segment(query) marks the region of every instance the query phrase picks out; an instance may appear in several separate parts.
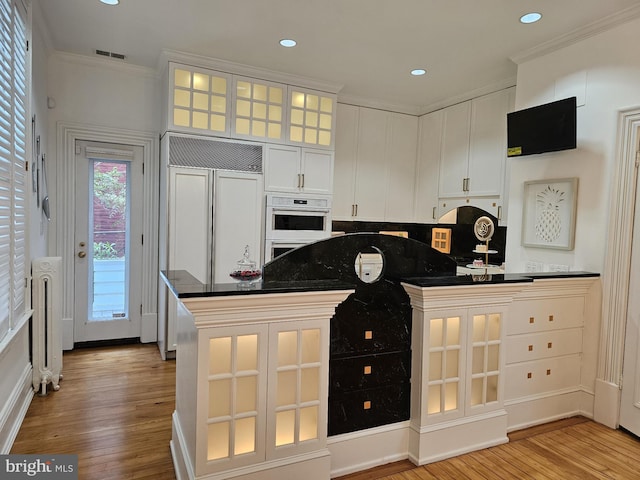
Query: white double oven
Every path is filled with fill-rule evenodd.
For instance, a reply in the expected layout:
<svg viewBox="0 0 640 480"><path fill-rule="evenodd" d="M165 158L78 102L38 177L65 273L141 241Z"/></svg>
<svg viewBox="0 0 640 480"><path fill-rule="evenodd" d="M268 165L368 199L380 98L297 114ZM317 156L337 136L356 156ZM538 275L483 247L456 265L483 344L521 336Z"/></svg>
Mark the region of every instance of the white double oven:
<svg viewBox="0 0 640 480"><path fill-rule="evenodd" d="M323 239L331 236L331 197L296 195L267 194L266 198L265 253L265 263L288 251L303 245Z"/></svg>

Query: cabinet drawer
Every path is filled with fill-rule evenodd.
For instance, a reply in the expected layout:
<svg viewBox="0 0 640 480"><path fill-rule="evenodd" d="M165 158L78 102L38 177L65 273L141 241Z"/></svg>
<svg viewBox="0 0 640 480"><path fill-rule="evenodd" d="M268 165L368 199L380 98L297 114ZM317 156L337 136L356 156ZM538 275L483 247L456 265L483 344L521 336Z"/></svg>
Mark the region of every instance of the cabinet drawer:
<svg viewBox="0 0 640 480"><path fill-rule="evenodd" d="M581 359L580 355L567 356L522 363L507 365L505 371L505 399L508 400L575 387L579 387Z"/></svg>
<svg viewBox="0 0 640 480"><path fill-rule="evenodd" d="M340 395L329 396L329 414L328 431L329 435L336 435L403 421L409 420L410 392L410 383L356 391Z"/></svg>
<svg viewBox="0 0 640 480"><path fill-rule="evenodd" d="M582 349L582 328L570 329L537 333L533 334L509 336L506 341L506 363L508 364L554 357L557 356L581 353Z"/></svg>
<svg viewBox="0 0 640 480"><path fill-rule="evenodd" d="M350 391L381 386L389 384L409 381L411 372L411 351L352 357L330 361L329 372L329 380L330 396L334 393L344 393Z"/></svg>
<svg viewBox="0 0 640 480"><path fill-rule="evenodd" d="M376 318L379 314L366 313L361 315L355 315L340 319L332 318L330 333L331 339L330 351L332 358L374 353L390 352L408 350L411 342L410 333L411 318L410 307L408 307L408 311L401 315L397 313L387 315L385 318Z"/></svg>
<svg viewBox="0 0 640 480"><path fill-rule="evenodd" d="M518 301L514 301L510 309L507 325L507 335L538 332L550 330L571 328L582 326L584 310L584 297L570 297L568 298L560 298Z"/></svg>

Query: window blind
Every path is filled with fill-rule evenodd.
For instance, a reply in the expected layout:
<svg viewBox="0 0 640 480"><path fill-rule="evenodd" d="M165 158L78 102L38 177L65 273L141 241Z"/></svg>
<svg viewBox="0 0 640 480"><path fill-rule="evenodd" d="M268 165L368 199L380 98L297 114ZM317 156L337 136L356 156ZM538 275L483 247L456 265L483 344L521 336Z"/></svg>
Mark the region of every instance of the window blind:
<svg viewBox="0 0 640 480"><path fill-rule="evenodd" d="M27 106L26 102L27 82L26 9L20 0L0 0L0 342L25 311L26 228L27 175L25 170L27 150Z"/></svg>

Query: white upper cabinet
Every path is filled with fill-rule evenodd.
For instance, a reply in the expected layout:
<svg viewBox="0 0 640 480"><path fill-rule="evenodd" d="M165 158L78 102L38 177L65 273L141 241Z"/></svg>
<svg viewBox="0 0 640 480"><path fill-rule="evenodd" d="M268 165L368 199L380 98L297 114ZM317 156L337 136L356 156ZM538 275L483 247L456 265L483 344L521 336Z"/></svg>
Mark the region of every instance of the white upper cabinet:
<svg viewBox="0 0 640 480"><path fill-rule="evenodd" d="M510 109L511 99L511 90L507 89L443 109L444 117L440 169L439 198L501 196L503 189L506 158L506 115Z"/></svg>
<svg viewBox="0 0 640 480"><path fill-rule="evenodd" d="M440 162L439 196L442 198L466 196L465 186L468 173L470 124L471 112L471 102L465 102L443 109L443 121L442 146Z"/></svg>
<svg viewBox="0 0 640 480"><path fill-rule="evenodd" d="M233 137L273 142L281 142L284 138L284 129L285 95L286 89L285 85L261 81L243 77L234 77L234 106L231 132Z"/></svg>
<svg viewBox="0 0 640 480"><path fill-rule="evenodd" d="M368 108L339 104L337 119L335 179L332 216L336 220L381 221L413 221L413 214L418 118L409 115L399 114Z"/></svg>
<svg viewBox="0 0 640 480"><path fill-rule="evenodd" d="M333 187L333 152L324 150L295 147L284 145L267 145L266 150L264 174L265 192L301 193L319 195L330 195Z"/></svg>
<svg viewBox="0 0 640 480"><path fill-rule="evenodd" d="M439 217L438 212L438 190L439 168L444 112L440 110L420 117L418 147L419 151L416 170L415 215L415 221L419 223L437 223Z"/></svg>
<svg viewBox="0 0 640 480"><path fill-rule="evenodd" d="M171 62L168 68L168 74L163 80L167 98L163 112L167 130L226 137L332 150L335 143L335 126L336 94L329 93L243 76Z"/></svg>
<svg viewBox="0 0 640 480"><path fill-rule="evenodd" d="M226 136L229 134L229 115L231 103L230 98L231 76L226 74L193 67L185 67L171 63L169 70L170 84L169 90L168 123L168 129L195 133Z"/></svg>
<svg viewBox="0 0 640 480"><path fill-rule="evenodd" d="M289 119L288 142L292 144L297 144L323 148L334 148L334 140L336 95L293 87L289 87Z"/></svg>
<svg viewBox="0 0 640 480"><path fill-rule="evenodd" d="M334 171L334 187L332 205L332 218L340 220L352 220L355 192L356 160L357 156L358 136L359 107L345 104L338 104L336 114L335 156Z"/></svg>
<svg viewBox="0 0 640 480"><path fill-rule="evenodd" d="M362 221L380 221L384 220L387 187L387 159L385 154L387 139L387 112L366 108L360 108L360 113L358 135L358 148L352 219Z"/></svg>
<svg viewBox="0 0 640 480"><path fill-rule="evenodd" d="M412 222L414 218L414 200L418 129L418 117L404 114L393 113L388 115L388 136L386 158L387 156L387 182L388 188L386 202L385 219L389 221Z"/></svg>

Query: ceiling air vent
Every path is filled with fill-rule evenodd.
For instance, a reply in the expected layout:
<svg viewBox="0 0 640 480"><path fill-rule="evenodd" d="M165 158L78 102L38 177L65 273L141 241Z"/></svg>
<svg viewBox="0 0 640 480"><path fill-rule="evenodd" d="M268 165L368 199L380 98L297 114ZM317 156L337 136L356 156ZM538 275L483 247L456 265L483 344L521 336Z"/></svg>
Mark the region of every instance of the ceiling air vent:
<svg viewBox="0 0 640 480"><path fill-rule="evenodd" d="M123 54L96 49L95 52L98 55L109 57L121 60L123 60L127 57Z"/></svg>

